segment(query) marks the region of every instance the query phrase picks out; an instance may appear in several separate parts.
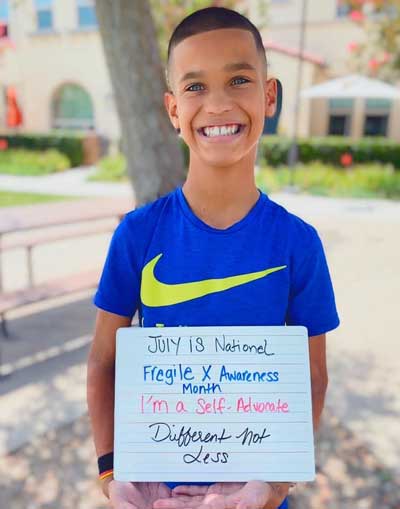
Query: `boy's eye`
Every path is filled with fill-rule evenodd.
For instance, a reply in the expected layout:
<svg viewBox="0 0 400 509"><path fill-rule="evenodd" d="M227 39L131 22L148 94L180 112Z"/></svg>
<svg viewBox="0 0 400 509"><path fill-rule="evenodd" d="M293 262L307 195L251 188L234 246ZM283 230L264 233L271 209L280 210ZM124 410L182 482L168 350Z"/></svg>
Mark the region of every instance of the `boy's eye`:
<svg viewBox="0 0 400 509"><path fill-rule="evenodd" d="M191 85L185 90L190 91L196 91L199 89L193 89L193 87L198 87L202 85L198 83L196 83Z"/></svg>
<svg viewBox="0 0 400 509"><path fill-rule="evenodd" d="M193 87L199 87L204 86L200 83L195 83L186 88L186 91L196 91L200 90L198 88L194 89ZM240 81L243 82L249 82L249 80L245 78L241 77L237 77L232 80L232 83ZM237 84L241 84L243 83L239 83Z"/></svg>
<svg viewBox="0 0 400 509"><path fill-rule="evenodd" d="M233 78L235 79L231 81L238 81L242 80L244 82L249 82L249 80L245 78L241 77L236 77L238 78Z"/></svg>

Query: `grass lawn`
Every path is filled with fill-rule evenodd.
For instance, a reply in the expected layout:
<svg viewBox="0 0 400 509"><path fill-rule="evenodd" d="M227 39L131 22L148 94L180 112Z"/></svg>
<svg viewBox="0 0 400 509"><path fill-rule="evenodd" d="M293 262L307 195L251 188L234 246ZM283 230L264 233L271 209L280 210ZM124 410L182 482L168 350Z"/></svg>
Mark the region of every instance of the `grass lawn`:
<svg viewBox="0 0 400 509"><path fill-rule="evenodd" d="M75 197L55 195L50 195L31 193L0 191L0 207L16 206L23 205L29 205L47 202L51 202L65 200L74 199Z"/></svg>

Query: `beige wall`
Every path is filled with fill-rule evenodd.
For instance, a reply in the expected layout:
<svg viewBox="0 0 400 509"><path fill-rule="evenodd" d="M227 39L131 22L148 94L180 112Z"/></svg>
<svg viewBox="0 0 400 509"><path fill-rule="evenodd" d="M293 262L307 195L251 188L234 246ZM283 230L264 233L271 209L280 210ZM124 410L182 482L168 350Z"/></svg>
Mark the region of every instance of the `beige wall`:
<svg viewBox="0 0 400 509"><path fill-rule="evenodd" d="M389 137L400 143L400 100L397 100L393 106L390 117L389 122Z"/></svg>
<svg viewBox="0 0 400 509"><path fill-rule="evenodd" d="M98 29L78 29L76 3L72 0L60 0L54 3L54 33L41 33L36 30L35 10L31 1L25 0L11 13L10 26L11 36L18 48L14 51L8 51L5 58L1 58L0 75L4 84L16 86L25 121L24 131L46 131L51 128L51 107L54 96L59 87L67 83L74 83L84 88L91 98L94 110L96 131L111 138L119 137L119 124L113 99L112 90Z"/></svg>
<svg viewBox="0 0 400 509"><path fill-rule="evenodd" d="M306 19L306 27L305 46L307 50L316 54L328 62L332 77L349 72L350 58L347 48L348 44L353 41L362 41L364 36L362 29L346 18L340 18L336 16L336 0L308 0ZM298 0L274 1L268 0L268 26L263 32L263 36L266 40L270 39L286 46L298 49L300 41L300 26L302 1ZM257 0L249 0L253 10L254 16L257 12ZM256 16L252 20L257 21Z"/></svg>
<svg viewBox="0 0 400 509"><path fill-rule="evenodd" d="M309 134L312 136L322 136L326 135L328 127L328 105L326 99L304 99L309 105L310 116L309 119Z"/></svg>
<svg viewBox="0 0 400 509"><path fill-rule="evenodd" d="M282 82L283 94L282 110L277 132L290 136L293 134L296 100L296 93L298 66L298 60L290 56L271 50L267 52L270 77L278 78ZM300 136L307 136L309 129L309 104L300 98L299 113L299 128L298 132ZM303 61L302 81L301 88L306 88L311 86L315 81L315 76L316 72L315 65L307 61Z"/></svg>

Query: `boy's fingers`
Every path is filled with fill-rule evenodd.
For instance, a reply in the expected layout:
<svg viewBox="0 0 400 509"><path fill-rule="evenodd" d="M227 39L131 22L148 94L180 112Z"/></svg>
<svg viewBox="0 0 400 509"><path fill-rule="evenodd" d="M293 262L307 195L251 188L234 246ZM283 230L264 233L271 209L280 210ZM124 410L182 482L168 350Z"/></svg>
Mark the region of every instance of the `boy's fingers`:
<svg viewBox="0 0 400 509"><path fill-rule="evenodd" d="M202 502L198 500L196 500L192 497L181 496L183 497L178 497L166 499L159 499L153 503L153 509L186 509L197 508Z"/></svg>
<svg viewBox="0 0 400 509"><path fill-rule="evenodd" d="M206 496L202 504L197 509L235 509L236 505L228 504L228 497L218 494L211 494Z"/></svg>
<svg viewBox="0 0 400 509"><path fill-rule="evenodd" d="M182 503L185 504L185 507L197 507L203 502L204 498L204 496L198 496L180 495L176 494L175 496L168 499L174 501L178 500Z"/></svg>
<svg viewBox="0 0 400 509"><path fill-rule="evenodd" d="M174 496L178 494L181 495L190 495L188 496L204 495L206 494L209 487L209 486L187 485L182 485L175 487L172 491L172 496Z"/></svg>
<svg viewBox="0 0 400 509"><path fill-rule="evenodd" d="M122 496L116 495L118 496L111 497L109 501L111 509L139 509L139 508L136 504L126 501Z"/></svg>
<svg viewBox="0 0 400 509"><path fill-rule="evenodd" d="M236 509L252 509L251 503L250 505L247 501L241 501L237 504Z"/></svg>
<svg viewBox="0 0 400 509"><path fill-rule="evenodd" d="M118 502L114 505L110 506L114 509L139 509L139 507L135 505L128 502L122 501L124 502Z"/></svg>
<svg viewBox="0 0 400 509"><path fill-rule="evenodd" d="M223 509L256 509L255 505L251 504L248 500L238 499L238 497L237 493L233 494L225 497L225 505Z"/></svg>
<svg viewBox="0 0 400 509"><path fill-rule="evenodd" d="M203 506L207 509L224 509L224 504L219 502L218 505L215 500L205 499L203 496L192 496L178 495L174 498L158 500L153 504L153 509L198 509L203 508Z"/></svg>
<svg viewBox="0 0 400 509"><path fill-rule="evenodd" d="M179 499L157 499L153 504L153 509L180 509L185 507Z"/></svg>

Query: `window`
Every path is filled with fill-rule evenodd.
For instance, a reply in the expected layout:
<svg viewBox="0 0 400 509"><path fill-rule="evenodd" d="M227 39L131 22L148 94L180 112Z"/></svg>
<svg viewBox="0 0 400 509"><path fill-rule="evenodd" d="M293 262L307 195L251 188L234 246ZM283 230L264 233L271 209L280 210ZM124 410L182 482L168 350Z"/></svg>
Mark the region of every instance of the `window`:
<svg viewBox="0 0 400 509"><path fill-rule="evenodd" d="M0 39L3 38L7 38L8 36L8 28L9 8L9 4L8 0L0 0Z"/></svg>
<svg viewBox="0 0 400 509"><path fill-rule="evenodd" d="M330 98L329 101L329 118L328 135L343 136L349 136L351 128L351 122L353 107L353 98Z"/></svg>
<svg viewBox="0 0 400 509"><path fill-rule="evenodd" d="M53 9L52 11L53 4L52 0L35 0L35 4L37 17L37 27L39 31L44 30L51 30L53 27Z"/></svg>
<svg viewBox="0 0 400 509"><path fill-rule="evenodd" d="M88 27L96 27L98 23L97 22L96 13L95 11L94 0L77 0L78 10L78 23L79 27L83 28Z"/></svg>
<svg viewBox="0 0 400 509"><path fill-rule="evenodd" d="M392 102L390 99L378 98L367 98L366 103L366 109L369 111L374 110L376 111L381 109L380 114L384 109L383 113L388 113L392 107Z"/></svg>
<svg viewBox="0 0 400 509"><path fill-rule="evenodd" d="M364 136L386 136L387 134L388 118L388 114L377 114L375 115L366 115L365 119L364 128Z"/></svg>
<svg viewBox="0 0 400 509"><path fill-rule="evenodd" d="M376 98L367 98L365 105L366 115L365 113L364 130L364 136L386 136L387 132L389 115L392 107L392 102L390 99Z"/></svg>
<svg viewBox="0 0 400 509"><path fill-rule="evenodd" d="M94 127L94 116L92 100L89 94L81 87L75 84L66 84L58 90L53 101L53 118L52 123L54 128L77 129L88 129Z"/></svg>
<svg viewBox="0 0 400 509"><path fill-rule="evenodd" d="M328 134L336 136L348 136L349 134L350 119L350 115L342 114L331 114L329 118L329 127Z"/></svg>
<svg viewBox="0 0 400 509"><path fill-rule="evenodd" d="M338 0L337 3L336 12L336 16L339 18L343 18L348 16L351 10L349 5L345 5L341 0Z"/></svg>

